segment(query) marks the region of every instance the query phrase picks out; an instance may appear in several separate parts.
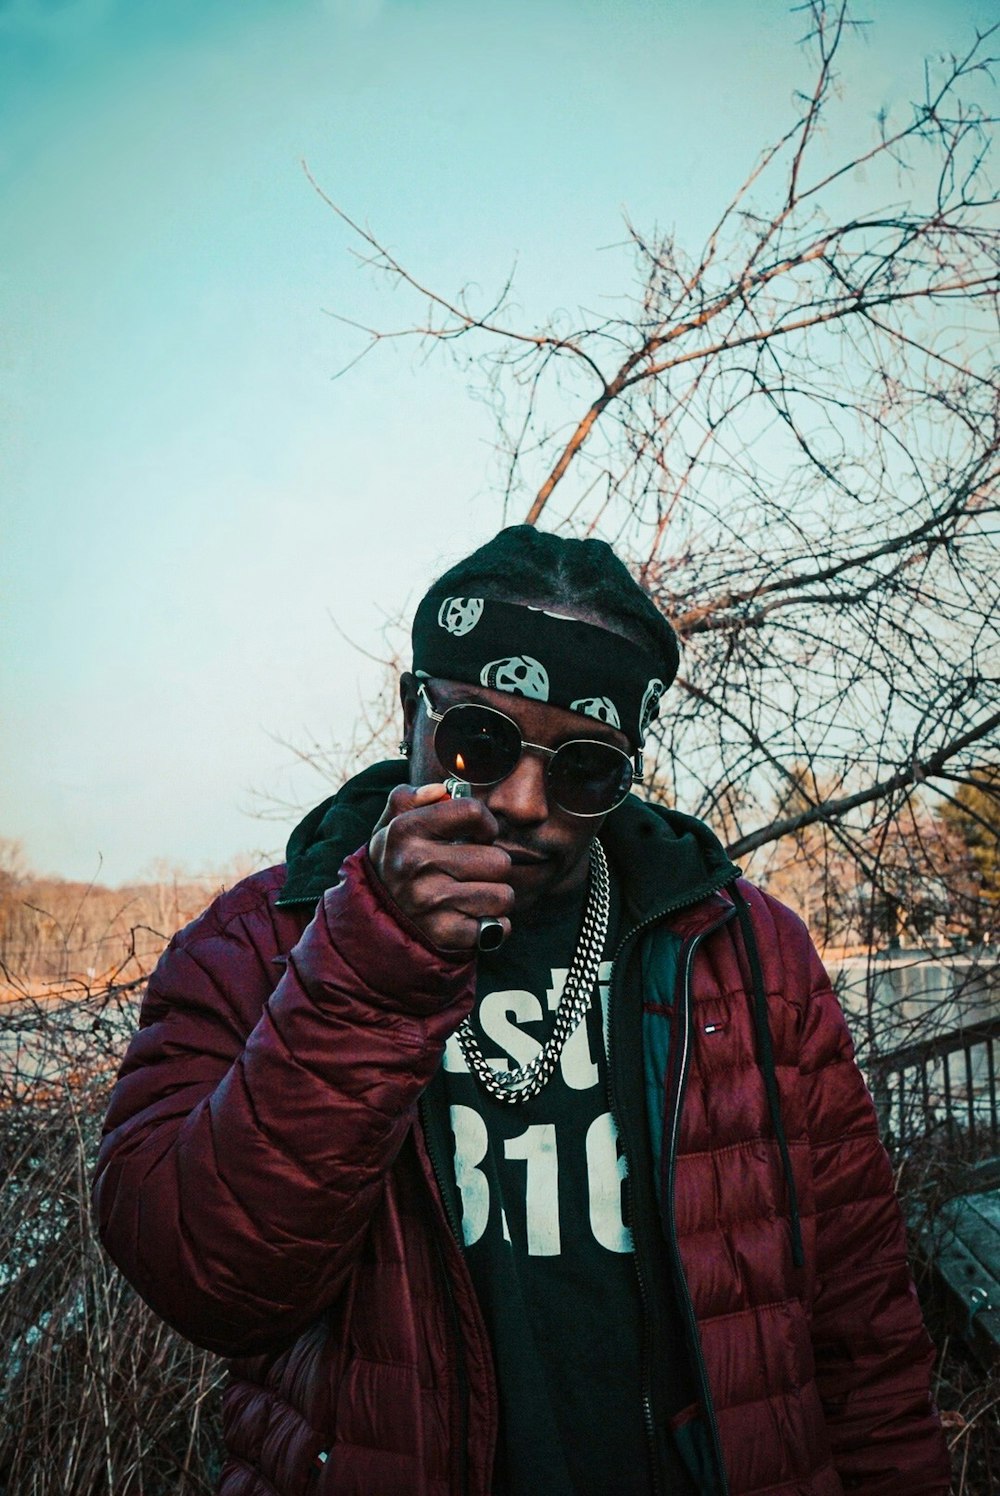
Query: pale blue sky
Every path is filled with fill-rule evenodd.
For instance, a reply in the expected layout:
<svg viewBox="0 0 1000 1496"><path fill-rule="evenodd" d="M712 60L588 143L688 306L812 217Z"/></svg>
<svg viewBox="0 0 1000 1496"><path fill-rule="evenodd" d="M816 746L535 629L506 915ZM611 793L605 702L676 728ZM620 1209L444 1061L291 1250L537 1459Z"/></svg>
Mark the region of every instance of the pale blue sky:
<svg viewBox="0 0 1000 1496"><path fill-rule="evenodd" d="M359 345L324 309L388 326L415 310L350 256L348 236L303 177L301 157L332 197L375 229L419 276L450 294L471 280L492 291L514 264L525 320L628 290L621 211L643 226L674 226L693 248L764 144L789 122L793 89L809 79L794 42L804 22L782 4L713 0L551 0L502 4L455 0L0 0L0 255L3 651L0 835L20 838L37 869L117 884L162 859L192 870L221 866L246 849L282 847L286 827L253 819L257 791L309 803L328 790L280 744L343 739L379 672L338 637L330 613L363 647L378 653L383 616L417 600L428 579L499 526L489 413L467 393L464 369L405 347L383 348L342 379L331 378ZM994 9L986 0L872 0L873 27L844 60L852 104L841 126L868 140L878 106L901 107L918 91L924 54L964 44Z"/></svg>

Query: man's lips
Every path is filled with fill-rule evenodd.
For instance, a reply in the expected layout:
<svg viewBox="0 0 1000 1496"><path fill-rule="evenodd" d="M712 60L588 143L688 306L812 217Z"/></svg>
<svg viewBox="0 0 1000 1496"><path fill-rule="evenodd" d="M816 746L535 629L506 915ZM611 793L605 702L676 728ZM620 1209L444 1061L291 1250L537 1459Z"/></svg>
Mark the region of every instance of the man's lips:
<svg viewBox="0 0 1000 1496"><path fill-rule="evenodd" d="M551 860L547 855L530 852L522 848L508 846L498 842L494 844L509 855L514 866L527 867L541 867Z"/></svg>

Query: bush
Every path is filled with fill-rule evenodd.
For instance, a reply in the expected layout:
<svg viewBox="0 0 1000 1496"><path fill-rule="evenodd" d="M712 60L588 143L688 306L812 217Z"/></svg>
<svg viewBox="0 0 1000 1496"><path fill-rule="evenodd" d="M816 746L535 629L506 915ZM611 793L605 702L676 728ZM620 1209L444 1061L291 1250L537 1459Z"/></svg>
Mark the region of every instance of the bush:
<svg viewBox="0 0 1000 1496"><path fill-rule="evenodd" d="M116 1063L137 1021L136 982L94 993L79 991L38 1000L22 998L0 1004L0 1142L7 1180L0 1205L0 1397L5 1415L0 1433L0 1496L209 1496L220 1469L219 1405L224 1368L214 1357L189 1345L162 1323L123 1280L98 1244L89 1213L89 1182Z"/></svg>
<svg viewBox="0 0 1000 1496"><path fill-rule="evenodd" d="M93 992L82 988L43 999L19 998L0 1004L0 1143L8 1181L0 1203L0 1401L6 1416L0 1432L0 1496L210 1496L221 1468L220 1405L224 1368L216 1358L191 1346L163 1324L122 1279L96 1239L89 1212L89 1185L103 1116L117 1064L136 1023L138 981ZM918 1283L932 1335L940 1349L934 1382L952 1446L956 1496L990 1496L1000 1488L1000 1375L986 1375L956 1339L955 1326L936 1294L930 1265L918 1258ZM941 1201L968 1187L975 1161L936 1139L898 1159L898 1179L917 1244L921 1222L932 1219Z"/></svg>

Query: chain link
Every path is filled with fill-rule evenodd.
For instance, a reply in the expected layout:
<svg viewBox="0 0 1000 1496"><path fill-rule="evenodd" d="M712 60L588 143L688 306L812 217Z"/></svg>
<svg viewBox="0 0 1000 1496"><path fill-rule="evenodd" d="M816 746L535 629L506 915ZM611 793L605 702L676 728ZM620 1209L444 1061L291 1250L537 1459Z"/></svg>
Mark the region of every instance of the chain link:
<svg viewBox="0 0 1000 1496"><path fill-rule="evenodd" d="M472 1030L470 1018L466 1018L457 1031L459 1045L470 1068L493 1098L507 1104L518 1105L539 1094L553 1074L566 1043L585 1015L591 1002L607 937L610 904L608 864L601 843L595 838L591 845L588 898L578 942L561 997L552 1034L538 1055L526 1066L506 1071L496 1071L483 1056Z"/></svg>

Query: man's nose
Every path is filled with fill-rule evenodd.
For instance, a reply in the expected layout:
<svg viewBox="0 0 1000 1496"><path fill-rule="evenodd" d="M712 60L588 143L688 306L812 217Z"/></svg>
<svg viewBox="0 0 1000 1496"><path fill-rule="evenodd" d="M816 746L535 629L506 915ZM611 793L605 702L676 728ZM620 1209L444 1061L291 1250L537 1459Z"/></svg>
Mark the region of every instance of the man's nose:
<svg viewBox="0 0 1000 1496"><path fill-rule="evenodd" d="M513 824L524 825L540 824L548 818L549 806L546 791L546 777L547 759L525 748L513 772L490 790L485 802L493 813Z"/></svg>

